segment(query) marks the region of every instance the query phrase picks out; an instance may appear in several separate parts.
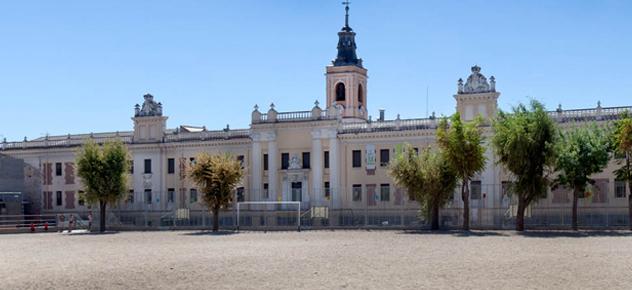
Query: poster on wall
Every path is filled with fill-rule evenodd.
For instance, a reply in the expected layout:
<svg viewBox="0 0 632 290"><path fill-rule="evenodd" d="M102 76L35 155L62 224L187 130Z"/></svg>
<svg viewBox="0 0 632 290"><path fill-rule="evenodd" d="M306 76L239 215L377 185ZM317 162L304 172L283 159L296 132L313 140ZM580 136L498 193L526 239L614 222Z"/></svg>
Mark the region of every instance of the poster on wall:
<svg viewBox="0 0 632 290"><path fill-rule="evenodd" d="M375 145L371 144L367 144L369 145L366 145L366 170L368 171L372 171L376 169L376 150Z"/></svg>

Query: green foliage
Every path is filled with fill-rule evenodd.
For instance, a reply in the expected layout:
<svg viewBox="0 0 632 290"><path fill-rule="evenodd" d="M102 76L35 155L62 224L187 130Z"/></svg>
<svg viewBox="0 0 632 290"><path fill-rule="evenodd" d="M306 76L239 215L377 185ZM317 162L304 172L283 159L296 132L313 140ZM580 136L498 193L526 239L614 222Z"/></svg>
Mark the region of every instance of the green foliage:
<svg viewBox="0 0 632 290"><path fill-rule="evenodd" d="M196 163L190 168L189 175L198 186L203 195L203 201L212 213L216 213L219 209L227 207L231 204L236 186L241 180L243 173L240 162L231 155L227 154L217 155L210 155L206 153L199 153L196 158Z"/></svg>
<svg viewBox="0 0 632 290"><path fill-rule="evenodd" d="M593 174L601 172L607 165L610 158L610 141L606 131L594 125L589 128L581 127L564 132L560 132L559 140L556 144L556 149L557 155L555 167L559 174L554 183L555 186L563 186L574 189L575 192L585 192L587 185L595 182L589 177Z"/></svg>
<svg viewBox="0 0 632 290"><path fill-rule="evenodd" d="M624 162L623 166L616 170L615 173L617 179L629 182L631 192L632 190L632 168L630 160L632 157L632 117L626 113L616 122L614 131L612 136L614 148L616 152L624 157Z"/></svg>
<svg viewBox="0 0 632 290"><path fill-rule="evenodd" d="M91 140L87 140L78 153L76 158L76 162L78 167L77 174L81 179L84 189L86 201L91 204L100 203L113 203L121 199L126 191L128 158L128 152L126 147L121 141L107 142L100 146Z"/></svg>
<svg viewBox="0 0 632 290"><path fill-rule="evenodd" d="M418 155L410 144L406 144L403 152L396 155L389 165L389 174L394 180L397 185L407 189L409 195L414 196L424 210L430 213L431 207L441 208L449 201L452 196L457 183L456 173L448 163L441 152L434 151L429 148L424 149Z"/></svg>
<svg viewBox="0 0 632 290"><path fill-rule="evenodd" d="M492 139L492 143L500 164L513 174L515 179L511 189L526 206L532 202L546 196L550 182L548 175L555 164L555 146L557 139L555 123L548 115L543 105L536 100L532 100L528 109L523 103L513 108L511 115L500 110L493 126L495 133Z"/></svg>
<svg viewBox="0 0 632 290"><path fill-rule="evenodd" d="M442 118L439 124L437 132L437 141L439 146L442 150L446 160L456 173L459 179L463 182L469 182L469 180L484 169L486 164L485 149L482 144L484 140L481 128L482 120L480 116L469 122L463 123L458 112L450 117L450 123L446 118Z"/></svg>
<svg viewBox="0 0 632 290"><path fill-rule="evenodd" d="M444 157L448 164L456 174L457 178L461 181L461 197L463 201L463 230L469 230L469 182L474 176L484 170L486 162L484 145L482 144L484 140L481 125L483 121L480 116L469 122L463 123L458 112L450 117L450 123L445 117L440 121L437 132L437 142L443 153Z"/></svg>

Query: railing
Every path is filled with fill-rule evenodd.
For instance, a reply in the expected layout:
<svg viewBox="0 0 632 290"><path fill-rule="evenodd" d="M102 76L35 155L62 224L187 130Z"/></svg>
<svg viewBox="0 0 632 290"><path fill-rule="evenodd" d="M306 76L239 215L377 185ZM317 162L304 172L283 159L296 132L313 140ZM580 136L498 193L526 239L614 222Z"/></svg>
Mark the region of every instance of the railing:
<svg viewBox="0 0 632 290"><path fill-rule="evenodd" d="M278 122L306 121L315 120L331 120L337 117L334 115L328 114L328 110L314 110L312 111L303 111L281 112L275 112L273 116L267 113L261 113L257 115L259 117L253 117L252 123Z"/></svg>
<svg viewBox="0 0 632 290"><path fill-rule="evenodd" d="M380 121L361 122L353 123L342 123L340 133L356 133L363 132L386 131L409 130L413 130L436 129L438 121L436 118L421 118L417 119L400 119Z"/></svg>
<svg viewBox="0 0 632 290"><path fill-rule="evenodd" d="M559 109L555 111L548 111L549 116L559 123L570 122L597 121L615 120L619 119L621 115L625 113L632 114L632 106L628 106L626 107L613 107L601 108L601 107L585 109L563 110Z"/></svg>
<svg viewBox="0 0 632 290"><path fill-rule="evenodd" d="M0 150L8 150L31 149L37 148L60 147L69 147L82 145L88 137L84 139L78 138L75 135L70 138L64 139L42 140L27 141L17 142L4 142L0 143ZM112 137L104 137L90 138L98 143L102 143L108 141L120 140L125 143L131 143L132 139L132 136L116 136Z"/></svg>
<svg viewBox="0 0 632 290"><path fill-rule="evenodd" d="M237 129L235 130L219 130L213 131L191 132L182 133L166 135L163 142L179 142L184 141L207 140L215 140L237 138L245 138L249 137L249 129Z"/></svg>
<svg viewBox="0 0 632 290"><path fill-rule="evenodd" d="M133 136L126 136L88 137L91 135L85 135L87 137L83 138L76 137L79 135L72 135L70 138L62 139L58 137L51 137L55 139L47 140L40 140L16 142L0 142L0 151L9 150L34 149L39 148L62 147L67 147L80 146L84 144L86 139L91 139L98 143L102 143L108 141L112 141L119 140L127 144L134 144ZM237 129L235 130L224 130L180 133L167 135L163 138L163 142L177 142L197 140L216 140L236 138L245 138L249 137L249 129Z"/></svg>

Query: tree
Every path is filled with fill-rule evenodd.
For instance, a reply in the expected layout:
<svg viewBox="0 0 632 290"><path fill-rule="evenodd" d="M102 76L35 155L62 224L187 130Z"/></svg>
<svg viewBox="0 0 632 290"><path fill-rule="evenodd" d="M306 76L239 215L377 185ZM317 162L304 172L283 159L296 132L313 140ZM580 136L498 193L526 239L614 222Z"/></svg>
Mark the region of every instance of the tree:
<svg viewBox="0 0 632 290"><path fill-rule="evenodd" d="M512 174L515 180L512 185L512 192L517 195L518 203L518 210L516 220L516 230L524 231L524 211L533 202L546 196L550 181L548 177L553 168L555 160L556 126L545 110L544 106L536 100L532 100L528 109L523 103L513 108L512 114L500 111L493 123L494 135L492 141L493 146L500 163Z"/></svg>
<svg viewBox="0 0 632 290"><path fill-rule="evenodd" d="M106 209L108 204L115 203L123 197L127 185L128 153L127 148L121 141L107 142L100 146L93 141L89 140L82 146L76 157L76 161L78 168L77 173L81 180L84 187L85 197L86 201L91 204L99 203L100 212L100 232L104 232L106 227Z"/></svg>
<svg viewBox="0 0 632 290"><path fill-rule="evenodd" d="M389 165L389 174L394 180L397 185L406 188L409 195L413 196L420 203L421 207L426 213L430 215L431 223L431 229L435 230L439 229L439 209L443 207L451 198L457 183L456 173L448 163L441 152L434 151L429 148L425 149L418 155L410 144L406 144L404 150L395 156L394 160Z"/></svg>
<svg viewBox="0 0 632 290"><path fill-rule="evenodd" d="M615 173L617 179L627 182L629 189L628 200L629 216L630 230L632 230L632 167L631 163L632 155L632 119L629 114L625 114L616 123L616 124L613 136L613 141L615 149L617 153L624 156L622 167L616 170Z"/></svg>
<svg viewBox="0 0 632 290"><path fill-rule="evenodd" d="M594 181L589 177L593 174L600 172L608 165L610 148L610 139L604 130L593 125L591 128L578 128L564 132L560 132L559 142L556 143L557 158L555 164L555 169L559 174L554 182L554 187L561 186L573 189L572 220L572 227L574 231L578 229L577 207L578 199L585 190L588 184L594 184Z"/></svg>
<svg viewBox="0 0 632 290"><path fill-rule="evenodd" d="M216 155L210 155L206 153L200 153L196 158L196 163L190 168L189 175L201 190L203 197L203 201L209 210L213 215L213 232L217 232L219 228L219 213L220 209L228 207L232 202L235 188L240 181L243 175L240 161L228 154Z"/></svg>
<svg viewBox="0 0 632 290"><path fill-rule="evenodd" d="M467 231L470 227L469 198L470 200L469 184L472 178L483 170L486 164L485 149L482 144L484 139L481 128L482 118L479 117L469 122L463 123L458 112L450 117L450 124L445 117L440 121L437 132L437 141L439 146L442 150L444 157L447 162L453 169L461 183L461 196L464 204L463 215L463 229Z"/></svg>

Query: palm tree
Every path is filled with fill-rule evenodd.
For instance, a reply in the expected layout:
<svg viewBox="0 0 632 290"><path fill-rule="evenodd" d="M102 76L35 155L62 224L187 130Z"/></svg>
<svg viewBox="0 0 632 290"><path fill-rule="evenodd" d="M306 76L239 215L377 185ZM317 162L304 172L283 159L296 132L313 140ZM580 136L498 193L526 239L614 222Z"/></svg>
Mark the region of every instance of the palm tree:
<svg viewBox="0 0 632 290"><path fill-rule="evenodd" d="M403 152L399 153L389 165L389 174L399 186L406 188L409 195L414 197L420 203L421 209L426 211L430 215L431 223L431 229L435 230L439 229L439 209L445 205L453 195L457 180L456 174L449 165L441 152L434 151L429 148L425 149L418 155L410 144L406 144Z"/></svg>
<svg viewBox="0 0 632 290"><path fill-rule="evenodd" d="M554 166L555 160L556 126L545 110L544 106L536 100L532 100L528 109L523 103L513 108L512 114L500 111L493 125L495 133L492 140L493 146L501 164L516 178L512 185L512 190L518 197L518 209L516 221L516 230L524 231L524 211L531 203L541 198L545 197L550 183L548 176Z"/></svg>
<svg viewBox="0 0 632 290"><path fill-rule="evenodd" d="M82 147L77 155L78 174L84 187L85 197L86 201L91 204L98 203L100 210L100 232L104 232L106 227L106 209L108 204L114 203L121 199L124 195L127 182L128 152L126 147L121 141L107 142L101 147L89 139Z"/></svg>
<svg viewBox="0 0 632 290"><path fill-rule="evenodd" d="M464 204L463 215L463 230L469 230L470 226L469 199L470 199L469 184L472 178L483 170L486 164L485 149L482 144L484 139L481 128L482 119L480 117L468 122L463 123L458 112L450 117L450 124L445 117L440 121L437 133L437 141L440 148L442 149L444 157L447 162L453 169L461 183L461 196Z"/></svg>
<svg viewBox="0 0 632 290"><path fill-rule="evenodd" d="M213 232L217 232L219 228L219 213L220 209L228 207L232 202L235 188L240 181L243 175L243 171L240 162L231 155L227 154L217 155L210 155L206 153L200 153L196 158L196 163L190 168L189 175L199 187L203 195L203 201L209 210L213 215Z"/></svg>

